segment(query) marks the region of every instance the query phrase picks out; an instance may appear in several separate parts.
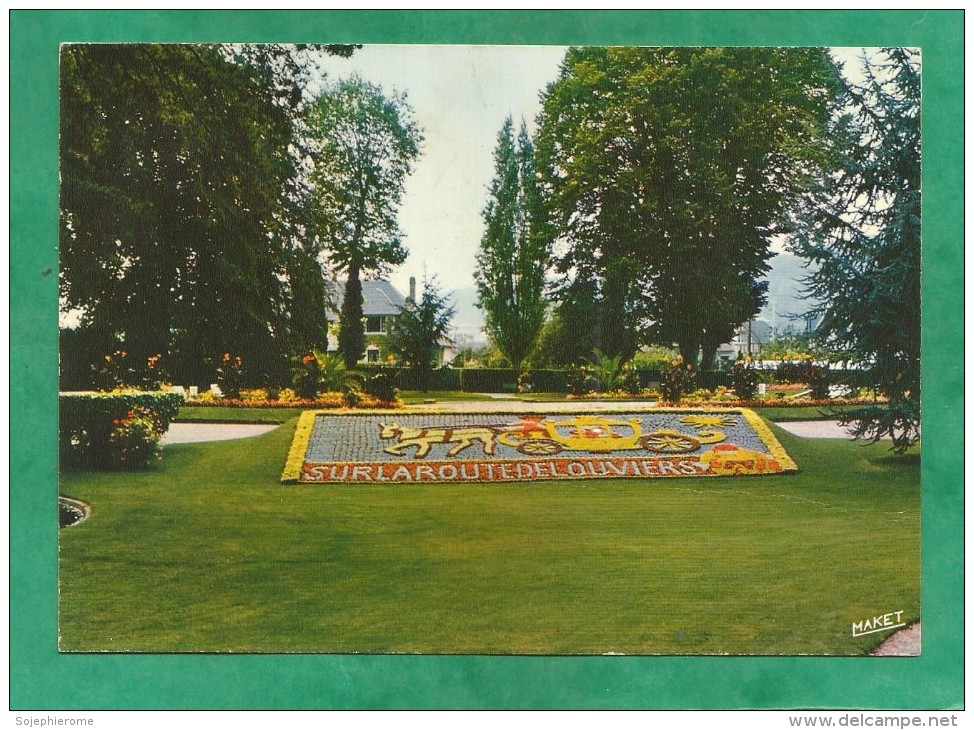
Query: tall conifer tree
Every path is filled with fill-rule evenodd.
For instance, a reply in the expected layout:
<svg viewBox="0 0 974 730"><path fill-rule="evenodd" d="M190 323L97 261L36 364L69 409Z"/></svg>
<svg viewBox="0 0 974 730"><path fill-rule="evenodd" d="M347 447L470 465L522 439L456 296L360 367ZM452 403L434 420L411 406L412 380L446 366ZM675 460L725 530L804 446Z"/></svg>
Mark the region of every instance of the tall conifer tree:
<svg viewBox="0 0 974 730"><path fill-rule="evenodd" d="M483 212L485 228L477 258L478 267L475 276L480 308L484 310L488 335L516 370L532 351L544 322L546 306L545 291L548 248L539 207L539 193L534 164L534 149L524 121L515 141L513 120L508 116L499 134L494 156L496 173L489 189L489 200Z"/></svg>

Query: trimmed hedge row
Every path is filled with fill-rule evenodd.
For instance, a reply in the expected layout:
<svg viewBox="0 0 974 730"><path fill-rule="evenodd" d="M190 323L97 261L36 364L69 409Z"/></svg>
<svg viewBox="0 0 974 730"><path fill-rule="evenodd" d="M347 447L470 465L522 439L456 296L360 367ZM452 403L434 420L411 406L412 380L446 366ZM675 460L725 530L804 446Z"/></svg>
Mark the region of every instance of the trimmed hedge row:
<svg viewBox="0 0 974 730"><path fill-rule="evenodd" d="M424 390L421 376L411 369L403 367L393 367L381 365L372 365L360 364L355 367L355 372L362 373L367 377L371 377L377 374L386 374L390 376L395 387L401 390ZM446 391L460 391L460 371L452 368L440 368L432 370L429 374L429 381L426 385L426 390Z"/></svg>
<svg viewBox="0 0 974 730"><path fill-rule="evenodd" d="M438 368L431 373L428 389L438 391L456 391L474 393L498 393L517 391L518 373L509 368ZM548 369L530 369L531 390L535 392L558 393L568 393L568 370ZM421 390L422 386L414 372L407 368L399 367L358 365L355 370L366 374L385 373L392 377L397 388L404 390ZM728 371L699 371L697 375L696 385L700 388L713 389L728 384ZM635 370L641 388L657 387L661 380L661 372L657 370Z"/></svg>
<svg viewBox="0 0 974 730"><path fill-rule="evenodd" d="M59 454L62 466L83 469L132 469L145 468L158 454L158 443L183 403L183 397L179 394L155 392L133 392L129 393L99 393L59 394Z"/></svg>

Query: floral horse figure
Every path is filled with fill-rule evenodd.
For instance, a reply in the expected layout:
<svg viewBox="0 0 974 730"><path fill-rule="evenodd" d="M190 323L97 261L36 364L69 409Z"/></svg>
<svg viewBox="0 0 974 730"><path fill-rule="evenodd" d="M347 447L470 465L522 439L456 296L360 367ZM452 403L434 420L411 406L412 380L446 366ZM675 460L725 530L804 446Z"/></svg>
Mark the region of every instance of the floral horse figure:
<svg viewBox="0 0 974 730"><path fill-rule="evenodd" d="M485 455L493 455L495 450L495 432L490 426L465 426L420 428L406 427L396 423L379 424L381 439L398 439L399 442L387 447L383 450L390 454L402 456L408 447L417 446L415 458L425 458L430 451L433 444L457 444L447 452L449 457L456 455L477 441L481 441Z"/></svg>

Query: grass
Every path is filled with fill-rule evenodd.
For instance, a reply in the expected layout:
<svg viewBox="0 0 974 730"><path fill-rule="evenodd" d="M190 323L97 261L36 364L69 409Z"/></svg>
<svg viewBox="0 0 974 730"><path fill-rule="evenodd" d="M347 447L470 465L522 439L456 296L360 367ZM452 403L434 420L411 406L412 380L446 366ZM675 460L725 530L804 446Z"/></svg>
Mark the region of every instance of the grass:
<svg viewBox="0 0 974 730"><path fill-rule="evenodd" d="M771 426L800 467L799 474L769 477L445 486L281 486L278 481L294 427L292 411L274 412L289 416L283 427L255 439L169 446L162 461L143 473L65 473L61 491L93 505L89 521L61 532L60 632L63 651L601 654L863 654L884 636L851 637L851 623L899 609L908 622L920 617L919 457L893 457L886 448L832 440L801 440Z"/></svg>

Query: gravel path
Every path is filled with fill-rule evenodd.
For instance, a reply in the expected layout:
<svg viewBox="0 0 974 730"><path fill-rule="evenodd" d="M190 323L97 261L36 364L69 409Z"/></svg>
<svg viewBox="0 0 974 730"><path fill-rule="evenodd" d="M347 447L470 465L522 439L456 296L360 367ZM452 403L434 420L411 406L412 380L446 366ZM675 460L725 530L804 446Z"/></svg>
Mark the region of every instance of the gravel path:
<svg viewBox="0 0 974 730"><path fill-rule="evenodd" d="M623 411L656 407L656 401L590 401L586 400L546 402L528 402L505 398L497 398L489 401L441 401L411 405L404 409L405 412L416 410L448 410L454 412L555 412L578 411Z"/></svg>
<svg viewBox="0 0 974 730"><path fill-rule="evenodd" d="M921 624L917 623L896 633L877 647L870 655L876 656L919 656L921 652Z"/></svg>
<svg viewBox="0 0 974 730"><path fill-rule="evenodd" d="M278 424L255 425L251 424L208 424L174 423L169 425L169 430L161 439L161 444L179 444L231 440L258 436L278 428Z"/></svg>
<svg viewBox="0 0 974 730"><path fill-rule="evenodd" d="M800 422L777 422L776 425L791 433L804 438L815 438L846 439L851 438L846 428L839 425L837 421L802 421Z"/></svg>

